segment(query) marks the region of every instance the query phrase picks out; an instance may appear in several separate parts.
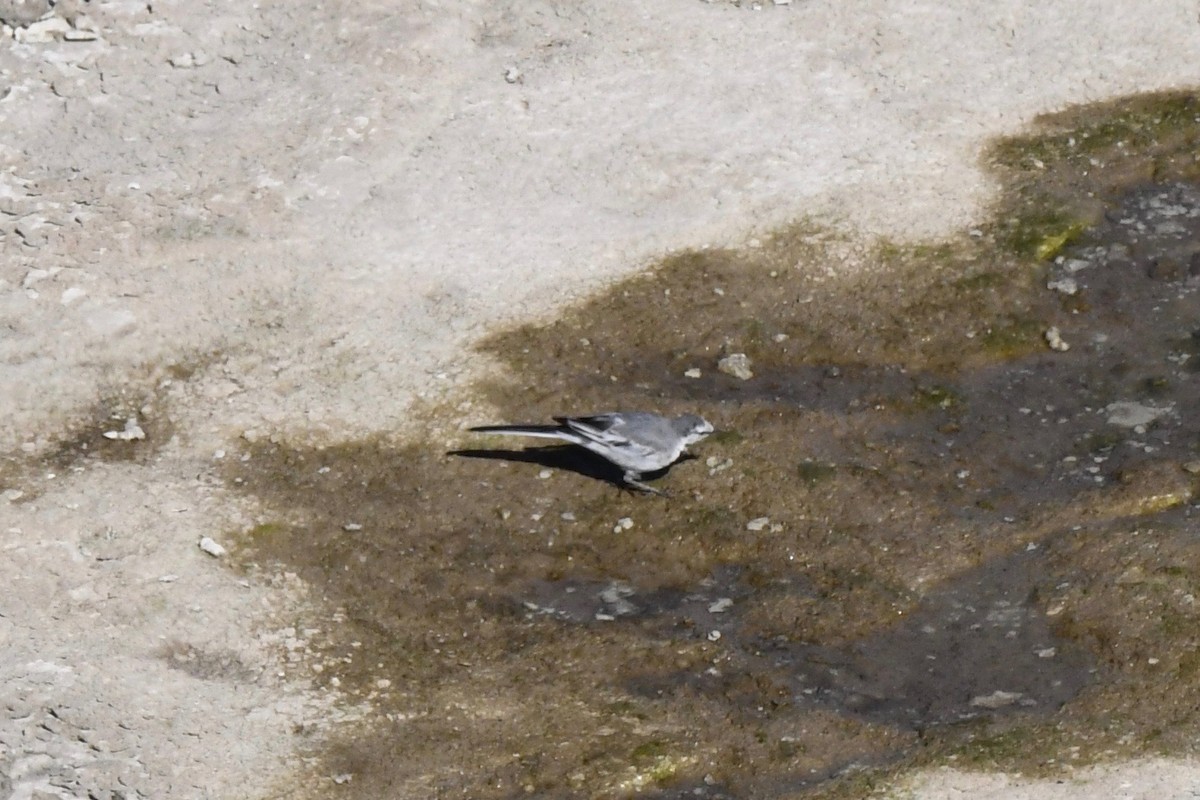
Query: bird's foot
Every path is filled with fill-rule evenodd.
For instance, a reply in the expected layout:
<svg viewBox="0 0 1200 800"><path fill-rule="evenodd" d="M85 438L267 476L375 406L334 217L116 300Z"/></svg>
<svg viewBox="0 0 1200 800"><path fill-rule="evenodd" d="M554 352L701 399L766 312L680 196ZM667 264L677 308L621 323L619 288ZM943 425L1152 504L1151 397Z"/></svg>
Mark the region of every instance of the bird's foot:
<svg viewBox="0 0 1200 800"><path fill-rule="evenodd" d="M637 489L641 491L663 497L670 497L669 492L655 488L639 480L637 473L627 473L623 477L626 486Z"/></svg>

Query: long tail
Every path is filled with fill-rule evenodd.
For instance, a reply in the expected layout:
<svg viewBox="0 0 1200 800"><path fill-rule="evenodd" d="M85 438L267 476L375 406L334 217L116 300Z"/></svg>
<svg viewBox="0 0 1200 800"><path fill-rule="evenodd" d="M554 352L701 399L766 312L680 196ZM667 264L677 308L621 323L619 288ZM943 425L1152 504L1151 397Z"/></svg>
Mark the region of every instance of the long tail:
<svg viewBox="0 0 1200 800"><path fill-rule="evenodd" d="M575 433L557 425L492 425L474 427L467 429L473 432L507 435L515 435L559 439L569 441L577 441L579 437Z"/></svg>

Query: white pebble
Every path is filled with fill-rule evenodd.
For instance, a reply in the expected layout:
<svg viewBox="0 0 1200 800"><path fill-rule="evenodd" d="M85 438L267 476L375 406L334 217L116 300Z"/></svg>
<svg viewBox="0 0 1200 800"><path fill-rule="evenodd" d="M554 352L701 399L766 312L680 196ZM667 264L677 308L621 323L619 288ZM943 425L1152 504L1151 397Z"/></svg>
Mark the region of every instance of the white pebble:
<svg viewBox="0 0 1200 800"><path fill-rule="evenodd" d="M145 432L139 425L136 417L131 417L126 420L124 428L120 431L107 431L103 433L104 438L123 441L142 440L146 438Z"/></svg>
<svg viewBox="0 0 1200 800"><path fill-rule="evenodd" d="M1065 277L1058 280L1054 280L1047 283L1047 288L1060 293L1068 295L1075 295L1078 291L1078 282L1073 278L1069 277Z"/></svg>
<svg viewBox="0 0 1200 800"><path fill-rule="evenodd" d="M708 606L708 611L711 613L722 613L732 606L733 602L731 598L720 598Z"/></svg>
<svg viewBox="0 0 1200 800"><path fill-rule="evenodd" d="M743 353L734 353L721 358L718 362L718 370L741 380L747 380L753 377L753 373L751 369L751 362L748 356Z"/></svg>
<svg viewBox="0 0 1200 800"><path fill-rule="evenodd" d="M87 293L85 289L77 286L73 286L64 290L60 297L60 303L65 306L70 304L84 297Z"/></svg>
<svg viewBox="0 0 1200 800"><path fill-rule="evenodd" d="M353 522L349 522L342 526L343 530L349 532L355 532L363 530L363 525Z"/></svg>
<svg viewBox="0 0 1200 800"><path fill-rule="evenodd" d="M613 533L619 533L624 530L628 530L632 528L634 523L631 517L624 517L619 519L613 529Z"/></svg>
<svg viewBox="0 0 1200 800"><path fill-rule="evenodd" d="M202 551L216 558L224 556L227 552L225 548L210 537L207 536L200 539L199 546Z"/></svg>
<svg viewBox="0 0 1200 800"><path fill-rule="evenodd" d="M696 379L700 378L702 374L701 369L692 367L684 372L684 376L689 378Z"/></svg>
<svg viewBox="0 0 1200 800"><path fill-rule="evenodd" d="M548 469L542 469L538 474L537 478L544 480L550 478L552 475L552 471Z"/></svg>
<svg viewBox="0 0 1200 800"><path fill-rule="evenodd" d="M747 530L754 531L761 531L768 527L770 523L769 518L764 516L750 520L746 526Z"/></svg>
<svg viewBox="0 0 1200 800"><path fill-rule="evenodd" d="M1064 352L1068 350L1070 346L1062 338L1059 330L1056 326L1048 328L1045 332L1044 337L1049 347L1053 350L1060 352Z"/></svg>

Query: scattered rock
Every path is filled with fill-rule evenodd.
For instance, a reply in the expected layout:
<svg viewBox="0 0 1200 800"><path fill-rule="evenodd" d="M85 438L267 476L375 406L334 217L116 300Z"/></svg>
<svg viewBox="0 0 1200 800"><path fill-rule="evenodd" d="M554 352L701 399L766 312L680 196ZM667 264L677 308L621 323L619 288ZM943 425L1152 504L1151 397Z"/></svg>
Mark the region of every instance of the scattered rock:
<svg viewBox="0 0 1200 800"><path fill-rule="evenodd" d="M343 530L347 532L357 532L363 530L363 525L353 522L349 522L342 525Z"/></svg>
<svg viewBox="0 0 1200 800"><path fill-rule="evenodd" d="M619 533L625 530L628 530L632 528L634 523L631 517L623 517L618 520L613 529L613 533Z"/></svg>
<svg viewBox="0 0 1200 800"><path fill-rule="evenodd" d="M5 24L15 29L24 28L34 23L51 12L53 4L52 0L0 0L0 24Z"/></svg>
<svg viewBox="0 0 1200 800"><path fill-rule="evenodd" d="M731 467L734 463L732 458L727 458L721 459L715 456L709 456L706 460L706 464L709 468L709 475L711 476Z"/></svg>
<svg viewBox="0 0 1200 800"><path fill-rule="evenodd" d="M225 555L228 550L211 538L207 536L200 539L198 546L202 551L215 558L219 558Z"/></svg>
<svg viewBox="0 0 1200 800"><path fill-rule="evenodd" d="M38 283L50 277L55 274L57 270L51 270L36 268L29 269L22 280L22 288L27 289L31 289Z"/></svg>
<svg viewBox="0 0 1200 800"><path fill-rule="evenodd" d="M696 379L700 378L702 374L701 370L698 368L690 368L683 373L685 377Z"/></svg>
<svg viewBox="0 0 1200 800"><path fill-rule="evenodd" d="M1073 277L1065 277L1055 280L1050 281L1046 284L1048 289L1067 295L1075 295L1078 291L1078 283Z"/></svg>
<svg viewBox="0 0 1200 800"><path fill-rule="evenodd" d="M125 335L131 332L136 328L137 318L130 310L119 308L98 308L88 313L87 324L96 334L106 337L116 337Z"/></svg>
<svg viewBox="0 0 1200 800"><path fill-rule="evenodd" d="M972 698L970 701L970 706L993 710L1021 703L1024 696L1022 693L997 690L988 695L983 695Z"/></svg>
<svg viewBox="0 0 1200 800"><path fill-rule="evenodd" d="M1132 401L1119 401L1108 405L1104 410L1108 414L1107 423L1129 428L1134 428L1147 425L1167 414L1174 408L1173 404L1159 407Z"/></svg>
<svg viewBox="0 0 1200 800"><path fill-rule="evenodd" d="M740 380L747 380L753 377L753 373L751 369L751 362L748 356L743 353L734 353L721 358L718 362L718 370L723 373L728 374Z"/></svg>
<svg viewBox="0 0 1200 800"><path fill-rule="evenodd" d="M17 28L14 32L14 39L20 42L30 44L41 44L53 42L64 37L66 33L72 30L70 25L64 18L51 15L30 24L22 28Z"/></svg>
<svg viewBox="0 0 1200 800"><path fill-rule="evenodd" d="M722 613L729 609L733 605L733 601L731 598L723 597L715 601L708 606L708 611L713 614Z"/></svg>
<svg viewBox="0 0 1200 800"><path fill-rule="evenodd" d="M86 290L77 286L73 286L64 290L59 298L62 305L69 305L75 301L87 295Z"/></svg>
<svg viewBox="0 0 1200 800"><path fill-rule="evenodd" d="M770 523L769 518L764 516L750 520L746 525L746 529L750 531L761 531L768 527Z"/></svg>
<svg viewBox="0 0 1200 800"><path fill-rule="evenodd" d="M1070 345L1063 340L1059 330L1056 326L1050 328L1045 331L1044 336L1048 346L1053 350L1060 352L1064 352L1069 350Z"/></svg>
<svg viewBox="0 0 1200 800"><path fill-rule="evenodd" d="M146 438L146 434L140 426L136 417L130 417L126 421L123 429L119 431L115 430L106 431L102 434L104 438L112 440L123 441L129 441L142 440Z"/></svg>
<svg viewBox="0 0 1200 800"><path fill-rule="evenodd" d="M203 66L211 61L208 55L201 52L187 52L169 58L168 63L173 67L179 69L189 69Z"/></svg>
<svg viewBox="0 0 1200 800"><path fill-rule="evenodd" d="M522 74L520 70L514 66L506 69L504 77L506 82L510 84L515 84L521 82L522 78Z"/></svg>

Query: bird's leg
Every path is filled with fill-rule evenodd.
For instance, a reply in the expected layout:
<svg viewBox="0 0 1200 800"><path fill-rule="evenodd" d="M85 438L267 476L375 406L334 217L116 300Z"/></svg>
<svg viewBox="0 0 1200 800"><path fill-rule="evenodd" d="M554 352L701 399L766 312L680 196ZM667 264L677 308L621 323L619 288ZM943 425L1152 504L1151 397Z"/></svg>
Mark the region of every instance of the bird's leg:
<svg viewBox="0 0 1200 800"><path fill-rule="evenodd" d="M642 491L660 496L667 496L667 493L663 491L650 486L638 480L641 474L631 471L625 471L623 478L625 484L631 487L636 488Z"/></svg>

